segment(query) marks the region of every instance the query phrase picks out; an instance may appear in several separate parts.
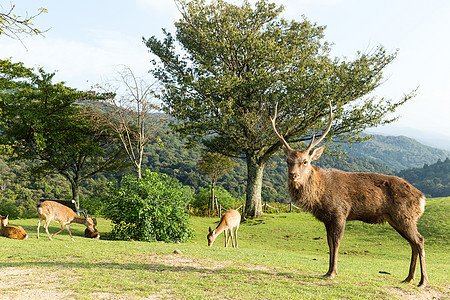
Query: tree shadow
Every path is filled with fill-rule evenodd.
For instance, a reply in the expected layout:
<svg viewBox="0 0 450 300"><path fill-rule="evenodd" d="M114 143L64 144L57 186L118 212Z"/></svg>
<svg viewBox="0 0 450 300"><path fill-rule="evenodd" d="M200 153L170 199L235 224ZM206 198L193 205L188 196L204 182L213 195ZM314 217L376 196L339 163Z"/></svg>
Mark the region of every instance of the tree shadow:
<svg viewBox="0 0 450 300"><path fill-rule="evenodd" d="M2 268L39 268L48 268L53 269L55 268L64 270L73 269L87 269L91 270L96 269L117 271L118 270L133 271L133 270L154 272L155 273L160 272L205 274L231 276L237 273L246 276L254 276L258 278L262 276L266 277L283 278L286 280L293 280L299 282L312 283L324 278L320 275L302 274L286 271L280 272L275 269L271 270L252 269L242 268L237 269L232 266L230 267L213 268L182 265L177 266L169 265L160 262L148 263L125 263L103 262L92 263L88 262L51 262L21 261L19 262L2 262Z"/></svg>

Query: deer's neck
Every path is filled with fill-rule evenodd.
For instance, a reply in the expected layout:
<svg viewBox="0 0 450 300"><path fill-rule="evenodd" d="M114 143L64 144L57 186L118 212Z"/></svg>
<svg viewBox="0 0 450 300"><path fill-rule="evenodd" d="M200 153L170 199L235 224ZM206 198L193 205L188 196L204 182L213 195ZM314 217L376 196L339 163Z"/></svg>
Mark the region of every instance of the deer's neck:
<svg viewBox="0 0 450 300"><path fill-rule="evenodd" d="M291 196L292 200L302 208L302 210L313 213L320 205L320 200L325 190L325 186L323 182L323 170L313 165L311 170L310 175L303 183L298 183L288 182L288 191Z"/></svg>
<svg viewBox="0 0 450 300"><path fill-rule="evenodd" d="M75 223L82 224L87 226L88 223L86 219L77 215L75 215L73 221L71 222Z"/></svg>
<svg viewBox="0 0 450 300"><path fill-rule="evenodd" d="M214 231L214 238L215 238L221 234L227 227L225 225L221 224L219 224Z"/></svg>

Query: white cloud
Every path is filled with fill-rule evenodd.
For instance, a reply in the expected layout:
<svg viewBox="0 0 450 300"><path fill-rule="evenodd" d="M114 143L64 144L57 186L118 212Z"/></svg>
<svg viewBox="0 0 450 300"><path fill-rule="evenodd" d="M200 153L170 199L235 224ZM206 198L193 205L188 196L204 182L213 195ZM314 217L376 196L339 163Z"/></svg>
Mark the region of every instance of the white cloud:
<svg viewBox="0 0 450 300"><path fill-rule="evenodd" d="M136 0L136 5L138 9L155 10L159 13L172 16L177 14L178 12L177 6L173 0Z"/></svg>
<svg viewBox="0 0 450 300"><path fill-rule="evenodd" d="M22 61L28 67L43 66L46 72L52 72L56 71L55 81L65 81L67 85L81 89L87 89L94 84L102 82L114 74L114 69L117 65L124 64L130 67L138 74L145 74L150 67L150 63L145 63L150 60L147 50L142 42L138 39L125 37L118 34L114 37L110 35L108 38L98 39L96 43L90 44L57 38L41 38L25 41L27 50L19 42L10 40L2 45L2 53L8 54L4 58L11 57L14 62Z"/></svg>

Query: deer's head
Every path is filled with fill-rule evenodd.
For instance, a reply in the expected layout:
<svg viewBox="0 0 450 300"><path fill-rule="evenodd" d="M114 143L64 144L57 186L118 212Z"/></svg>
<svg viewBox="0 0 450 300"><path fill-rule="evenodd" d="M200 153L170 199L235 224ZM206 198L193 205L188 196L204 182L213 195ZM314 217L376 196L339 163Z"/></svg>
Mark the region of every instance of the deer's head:
<svg viewBox="0 0 450 300"><path fill-rule="evenodd" d="M292 149L283 137L278 132L275 125L275 121L277 116L277 104L275 107L275 113L273 118L271 118L272 127L276 135L283 145L283 151L287 158L288 174L288 182L298 185L304 184L309 177L312 170L311 163L313 161L319 159L322 154L325 147L323 145L315 148L324 138L328 133L331 128L333 117L331 102L329 102L330 108L330 114L329 123L327 128L318 140L316 140L314 135L308 147L304 150L296 150Z"/></svg>
<svg viewBox="0 0 450 300"><path fill-rule="evenodd" d="M212 246L213 242L214 244L215 239L214 234L215 234L215 230L212 230L210 226L209 228L209 232L207 236L208 244L208 246Z"/></svg>
<svg viewBox="0 0 450 300"><path fill-rule="evenodd" d="M1 222L1 226L3 227L7 226L9 221L8 216L9 215L5 216L1 216L0 214Z"/></svg>
<svg viewBox="0 0 450 300"><path fill-rule="evenodd" d="M88 213L86 216L86 224L85 224L88 229L92 232L96 231L94 227L96 224L96 219L94 223L94 220Z"/></svg>

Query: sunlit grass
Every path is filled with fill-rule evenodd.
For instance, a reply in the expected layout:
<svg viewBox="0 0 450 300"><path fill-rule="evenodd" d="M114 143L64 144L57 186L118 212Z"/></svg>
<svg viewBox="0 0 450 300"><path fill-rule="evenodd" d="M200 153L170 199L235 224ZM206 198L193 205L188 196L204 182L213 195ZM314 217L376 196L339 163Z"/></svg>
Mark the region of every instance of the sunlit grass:
<svg viewBox="0 0 450 300"><path fill-rule="evenodd" d="M90 240L83 237L85 227L75 223L71 227L76 242L71 242L66 231L49 241L42 227L40 240L36 239L37 219L21 220L11 220L10 224L23 226L31 238L24 241L13 240L1 237L0 258L3 270L22 270L20 289L44 289L83 299L94 299L101 295L131 298L149 297L202 299L217 298L224 299L391 299L403 294L420 295L431 292L449 296L450 262L448 238L450 223L448 215L450 198L428 199L426 212L419 222L419 230L425 238L426 256L430 287L422 290L415 287L419 278L412 284L399 284L407 276L411 252L409 244L388 225L370 225L359 222L348 222L338 257L338 276L333 281L321 278L328 268L328 249L324 225L305 213L270 214L241 224L238 234L240 249L224 248L224 237L219 235L213 247L207 247L206 236L209 226L216 227L218 218L206 218L192 217L191 222L196 236L191 242L184 244L149 243L134 241ZM99 219L97 228L105 238L110 230L109 220ZM3 282L14 282L19 275L3 277ZM51 234L59 230L59 224L53 222L50 227ZM0 285L0 294L8 292L8 285ZM184 254L180 255L172 253L176 248Z"/></svg>

